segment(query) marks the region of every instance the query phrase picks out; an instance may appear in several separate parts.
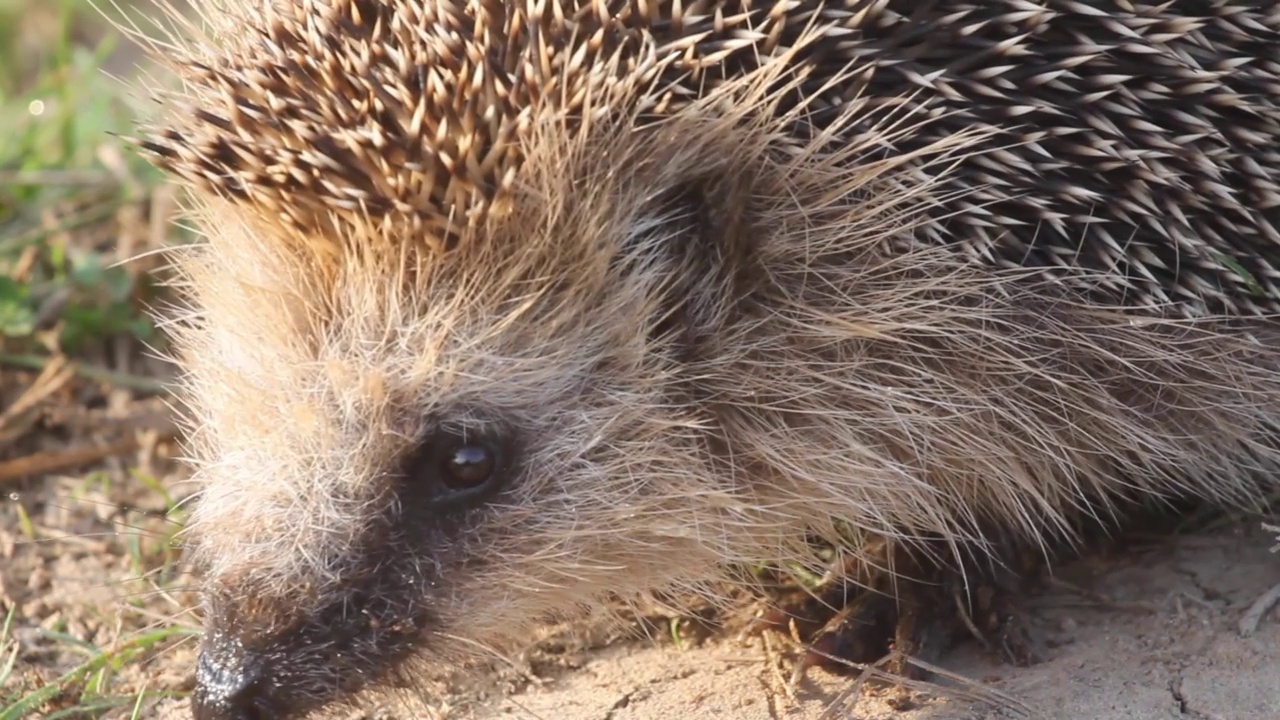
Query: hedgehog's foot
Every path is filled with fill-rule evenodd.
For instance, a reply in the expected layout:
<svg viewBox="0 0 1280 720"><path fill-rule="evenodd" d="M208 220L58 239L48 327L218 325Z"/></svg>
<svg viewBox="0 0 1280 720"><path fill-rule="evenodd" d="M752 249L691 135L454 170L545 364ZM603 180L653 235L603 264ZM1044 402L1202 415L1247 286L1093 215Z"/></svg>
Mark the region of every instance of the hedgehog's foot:
<svg viewBox="0 0 1280 720"><path fill-rule="evenodd" d="M886 543L842 567L843 572L815 592L796 591L762 619L763 626L793 634L807 646L800 670L814 665L848 675L891 654L884 667L888 673L921 681L931 674L911 662L912 658L934 665L949 648L967 636L976 639L1005 662L1023 667L1040 661L1040 654L1027 629L1026 617L1017 601L1023 582L1037 570L1035 563L1021 562L1013 568L985 562L948 563L945 556Z"/></svg>

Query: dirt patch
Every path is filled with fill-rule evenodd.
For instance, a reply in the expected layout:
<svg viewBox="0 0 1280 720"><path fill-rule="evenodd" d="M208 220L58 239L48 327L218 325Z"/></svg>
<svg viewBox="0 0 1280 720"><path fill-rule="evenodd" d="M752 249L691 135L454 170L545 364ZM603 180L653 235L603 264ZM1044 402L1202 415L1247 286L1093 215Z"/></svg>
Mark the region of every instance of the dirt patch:
<svg viewBox="0 0 1280 720"><path fill-rule="evenodd" d="M1280 556L1268 552L1269 538L1252 531L1180 538L1111 560L1084 560L1064 567L1057 577L1076 588L1061 587L1036 599L1034 616L1040 632L1052 645L1047 662L1031 668L1012 668L992 662L971 644L948 656L944 668L981 683L965 687L951 683L959 696L916 694L917 707L900 713L888 705L898 690L866 686L855 703L843 697L855 682L819 671L810 673L789 698L784 688L791 667L784 653L768 653L761 640L712 642L687 651L641 643L589 653L579 669L520 693L450 713L449 718L555 718L561 720L610 720L736 718L743 720L816 720L820 718L897 718L901 720L955 720L1016 717L1039 718L1258 720L1280 718L1280 615L1273 609L1250 637L1241 637L1237 624L1252 603L1280 580ZM995 700L993 693L1003 694L1022 707Z"/></svg>
<svg viewBox="0 0 1280 720"><path fill-rule="evenodd" d="M148 717L157 699L189 689L194 657L196 623L190 616L192 578L184 572L177 540L178 526L167 514L183 493L183 470L173 456L177 449L162 430L133 428L134 421L147 423L166 414L159 400L129 400L98 410L92 423L98 430L69 439L59 437L69 429L44 417L46 442L30 435L5 449L26 451L7 462L16 468L36 457L57 464L81 452L113 455L89 470L0 483L0 624L0 718L115 718ZM132 452L110 451L125 444L137 446Z"/></svg>
<svg viewBox="0 0 1280 720"><path fill-rule="evenodd" d="M520 674L509 672L477 683L470 692L412 709L396 702L348 716L397 720L425 717L453 720L543 719L568 720L644 720L733 718L739 720L821 720L844 718L915 720L969 720L1008 718L1127 720L1259 720L1280 718L1280 612L1270 609L1249 637L1241 637L1238 624L1253 603L1280 581L1280 555L1267 551L1274 540L1243 525L1227 532L1168 539L1118 557L1085 559L1066 566L1056 576L1063 583L1033 600L1036 631L1049 645L1047 662L1031 668L1013 668L994 662L971 642L947 656L943 667L968 681L942 681L946 690L911 693L912 707L900 712L890 704L904 696L900 689L867 683L859 688L856 680L813 670L788 693L793 654L782 639L714 637L694 647L676 648L669 639L623 642L588 650L559 650L554 669L543 659L515 692L501 689ZM190 647L168 653L149 668L150 680L166 682L177 690L189 683ZM43 593L45 606L73 607L85 603L84 588L54 585ZM189 718L185 700L166 700L148 705L142 717Z"/></svg>

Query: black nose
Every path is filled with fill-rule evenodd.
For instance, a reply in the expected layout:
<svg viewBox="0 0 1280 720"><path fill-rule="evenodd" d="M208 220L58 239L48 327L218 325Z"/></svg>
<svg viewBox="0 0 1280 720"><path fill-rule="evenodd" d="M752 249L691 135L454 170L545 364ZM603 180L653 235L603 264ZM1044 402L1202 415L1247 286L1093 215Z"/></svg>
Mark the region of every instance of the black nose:
<svg viewBox="0 0 1280 720"><path fill-rule="evenodd" d="M261 659L237 646L207 647L201 651L197 664L196 686L190 699L194 720L267 720L275 715L269 711Z"/></svg>

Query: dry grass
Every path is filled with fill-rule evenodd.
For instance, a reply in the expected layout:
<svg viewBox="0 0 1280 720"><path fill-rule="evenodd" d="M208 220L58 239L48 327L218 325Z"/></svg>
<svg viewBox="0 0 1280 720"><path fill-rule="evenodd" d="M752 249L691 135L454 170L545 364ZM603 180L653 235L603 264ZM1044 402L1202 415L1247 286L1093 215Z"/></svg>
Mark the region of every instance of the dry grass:
<svg viewBox="0 0 1280 720"><path fill-rule="evenodd" d="M189 687L195 630L177 543L183 475L162 384L171 369L154 357L165 341L146 318L146 307L163 302L164 259L147 251L183 239L174 223L174 191L110 133L127 133L138 104L109 73L130 75L140 56L83 0L0 0L0 193L0 498L0 719L150 717Z"/></svg>

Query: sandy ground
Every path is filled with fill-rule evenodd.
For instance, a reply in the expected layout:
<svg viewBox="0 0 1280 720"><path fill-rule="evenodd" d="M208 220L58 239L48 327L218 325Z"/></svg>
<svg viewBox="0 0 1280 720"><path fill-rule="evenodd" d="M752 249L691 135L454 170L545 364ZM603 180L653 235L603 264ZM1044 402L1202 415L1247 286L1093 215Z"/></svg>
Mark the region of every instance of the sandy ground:
<svg viewBox="0 0 1280 720"><path fill-rule="evenodd" d="M1047 662L1031 668L1004 667L987 660L974 646L962 647L946 659L945 667L983 684L966 690L969 696L999 692L1022 706L917 694L917 708L897 713L885 701L897 692L889 688L865 690L855 704L842 697L856 683L816 670L787 697L784 689L790 666L784 655L767 653L759 639L748 642L716 641L686 651L643 644L607 649L585 658L581 667L539 687L456 714L461 718L555 718L561 720L634 720L726 718L745 720L817 720L821 718L897 718L901 720L971 720L1012 717L1114 720L1193 718L1197 720L1259 720L1280 718L1280 614L1273 609L1250 637L1241 637L1237 624L1252 603L1280 580L1280 554L1268 553L1268 537L1253 532L1191 537L1105 561L1079 561L1057 575L1085 593L1059 588L1037 599L1035 614L1040 634L1052 644Z"/></svg>
<svg viewBox="0 0 1280 720"><path fill-rule="evenodd" d="M910 694L913 707L897 712L888 703L904 691L870 683L858 687L857 680L814 671L787 693L792 657L784 639L711 638L693 648L677 649L669 640L628 642L597 649L567 652L553 670L542 669L532 683L513 693L494 692L488 700L459 696L447 712L407 711L402 707L354 716L369 718L445 717L451 720L543 719L548 720L647 720L731 718L737 720L832 720L842 718L917 720L969 720L1008 718L1127 720L1273 720L1280 717L1280 610L1269 610L1250 637L1242 637L1238 625L1254 602L1280 581L1280 553L1268 552L1275 539L1240 526L1233 531L1163 540L1118 557L1085 559L1062 568L1056 578L1065 582L1037 597L1032 605L1037 634L1049 645L1047 662L1030 668L1005 667L989 660L975 644L963 645L946 658L944 666L970 682L948 682L950 689ZM155 718L186 718L186 702L175 700L155 709Z"/></svg>

